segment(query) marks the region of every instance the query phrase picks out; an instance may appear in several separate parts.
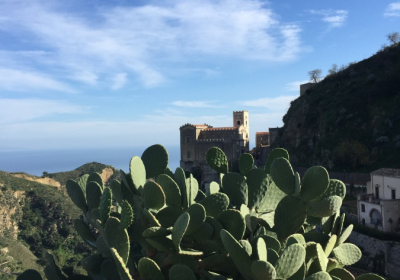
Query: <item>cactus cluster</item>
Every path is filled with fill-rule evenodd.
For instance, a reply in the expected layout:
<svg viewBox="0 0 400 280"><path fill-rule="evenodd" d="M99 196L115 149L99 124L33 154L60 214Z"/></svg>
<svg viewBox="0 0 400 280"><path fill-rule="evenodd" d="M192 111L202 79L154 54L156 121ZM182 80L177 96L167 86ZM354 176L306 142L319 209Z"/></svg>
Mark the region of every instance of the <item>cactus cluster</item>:
<svg viewBox="0 0 400 280"><path fill-rule="evenodd" d="M330 179L327 171L322 167L311 167L302 177L291 168L288 153L282 149L273 149L264 168L255 168L251 154L243 154L239 161L239 172L230 172L226 155L218 148L210 148L206 157L209 165L221 174L220 181L211 183L205 192L201 191L197 181L192 175L186 176L184 170L178 167L173 173L168 167L168 153L160 144L148 148L141 157L132 158L128 174L121 171L121 181L113 181L110 186L104 186L98 174L85 175L77 182L70 180L67 184L67 191L72 200L83 211L83 217L74 221L75 228L84 241L95 249L96 253L82 260L81 264L89 276L66 274L56 266L53 258L49 255L45 274L49 280L76 279L122 280L141 279L145 280L222 279L271 280L277 279L296 280L345 280L349 279L366 280L380 280L384 278L374 274L366 274L356 278L343 267L356 263L361 257L361 251L354 245L346 242L352 230L352 224L343 230L344 214L340 215L339 209L345 194L345 186L341 181Z"/></svg>

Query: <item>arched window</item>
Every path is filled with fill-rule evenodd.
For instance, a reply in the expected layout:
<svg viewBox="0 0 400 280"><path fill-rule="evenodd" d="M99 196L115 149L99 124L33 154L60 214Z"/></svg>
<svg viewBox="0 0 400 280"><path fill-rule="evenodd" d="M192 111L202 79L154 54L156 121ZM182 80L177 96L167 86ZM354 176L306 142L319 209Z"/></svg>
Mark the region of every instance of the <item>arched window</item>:
<svg viewBox="0 0 400 280"><path fill-rule="evenodd" d="M237 122L237 125L241 125L239 124L241 123L239 119Z"/></svg>
<svg viewBox="0 0 400 280"><path fill-rule="evenodd" d="M189 143L191 141L191 137L190 136L186 136L186 143Z"/></svg>
<svg viewBox="0 0 400 280"><path fill-rule="evenodd" d="M361 212L365 212L365 204L361 204Z"/></svg>

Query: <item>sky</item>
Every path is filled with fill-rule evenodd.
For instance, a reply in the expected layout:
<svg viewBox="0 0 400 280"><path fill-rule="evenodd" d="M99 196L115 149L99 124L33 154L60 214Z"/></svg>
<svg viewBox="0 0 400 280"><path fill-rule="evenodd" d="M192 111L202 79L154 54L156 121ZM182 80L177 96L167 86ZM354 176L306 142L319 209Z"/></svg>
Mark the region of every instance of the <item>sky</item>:
<svg viewBox="0 0 400 280"><path fill-rule="evenodd" d="M400 2L380 0L326 0L287 1L231 0L164 0L160 1L90 0L0 0L0 151L20 151L99 148L147 146L158 143L168 146L179 146L179 127L187 123L201 124L206 123L215 126L232 126L232 111L249 110L250 147L254 146L255 133L283 125L282 118L293 100L299 96L299 85L308 81L308 71L319 68L325 76L332 64L343 65L368 58L388 43L386 35L400 30Z"/></svg>

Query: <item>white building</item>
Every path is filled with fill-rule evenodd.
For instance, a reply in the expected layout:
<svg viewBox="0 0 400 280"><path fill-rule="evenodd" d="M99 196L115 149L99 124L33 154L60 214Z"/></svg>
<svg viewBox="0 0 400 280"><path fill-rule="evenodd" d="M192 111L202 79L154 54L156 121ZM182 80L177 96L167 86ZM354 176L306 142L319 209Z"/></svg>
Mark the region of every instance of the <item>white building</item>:
<svg viewBox="0 0 400 280"><path fill-rule="evenodd" d="M386 232L390 232L400 225L400 169L382 168L371 173L371 181L367 182L367 194L359 195L357 200L358 216L359 223L363 224L370 227L373 227Z"/></svg>

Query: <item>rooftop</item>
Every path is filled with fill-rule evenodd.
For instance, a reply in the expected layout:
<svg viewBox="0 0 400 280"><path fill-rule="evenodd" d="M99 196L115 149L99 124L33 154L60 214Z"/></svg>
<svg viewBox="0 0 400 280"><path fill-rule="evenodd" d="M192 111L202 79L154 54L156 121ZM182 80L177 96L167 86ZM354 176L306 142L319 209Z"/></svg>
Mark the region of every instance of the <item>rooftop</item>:
<svg viewBox="0 0 400 280"><path fill-rule="evenodd" d="M256 135L267 135L270 133L268 132L256 132Z"/></svg>
<svg viewBox="0 0 400 280"><path fill-rule="evenodd" d="M376 175L387 176L391 177L400 178L400 169L382 168L375 171L371 172L371 175Z"/></svg>
<svg viewBox="0 0 400 280"><path fill-rule="evenodd" d="M237 127L217 127L215 128L209 127L205 129L205 131L209 131L224 130L236 130L239 128Z"/></svg>

